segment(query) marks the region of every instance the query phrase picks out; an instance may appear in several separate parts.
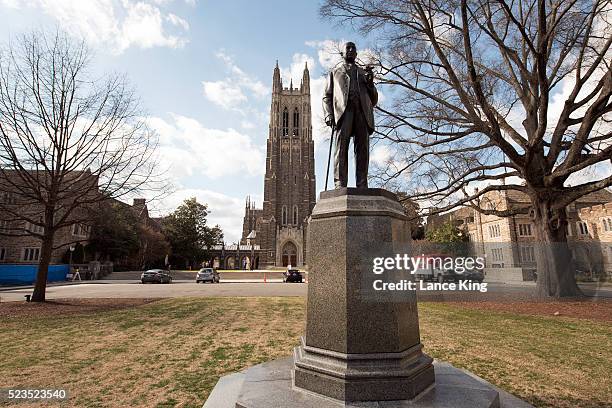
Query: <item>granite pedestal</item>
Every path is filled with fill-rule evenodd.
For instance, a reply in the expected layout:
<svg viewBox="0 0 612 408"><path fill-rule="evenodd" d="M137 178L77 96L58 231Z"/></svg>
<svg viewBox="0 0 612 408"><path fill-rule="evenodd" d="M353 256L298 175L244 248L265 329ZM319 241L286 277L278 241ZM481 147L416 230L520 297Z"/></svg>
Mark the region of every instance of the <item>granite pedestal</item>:
<svg viewBox="0 0 612 408"><path fill-rule="evenodd" d="M509 408L530 407L518 400L503 404L499 390L482 380L447 365L439 364L434 368L433 360L422 352L415 291L404 291L399 298L387 298L372 292L372 282L379 277L373 273L373 260L377 257L392 257L405 252L410 242L410 233L403 207L394 194L382 189L359 189L345 188L322 193L313 211L308 227L307 256L309 272L306 332L292 358L274 361L255 366L245 372L222 379L205 405L206 408L363 407Z"/></svg>
<svg viewBox="0 0 612 408"><path fill-rule="evenodd" d="M344 189L321 193L321 198L313 210L308 228L308 250L309 279L306 333L301 345L295 351L294 385L305 390L343 401L410 400L434 382L433 360L421 352L415 291L404 292L401 301L385 302L369 295L372 290L371 281L377 277L373 272L373 259L379 257L392 257L404 251L410 240L410 231L403 208L393 193L380 189Z"/></svg>

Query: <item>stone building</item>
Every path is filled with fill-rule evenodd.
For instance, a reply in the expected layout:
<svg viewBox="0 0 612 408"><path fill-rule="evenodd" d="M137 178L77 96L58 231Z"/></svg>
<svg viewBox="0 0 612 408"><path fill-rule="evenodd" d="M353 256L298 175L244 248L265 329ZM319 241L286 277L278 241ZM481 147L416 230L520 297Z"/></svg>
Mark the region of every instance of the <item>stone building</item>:
<svg viewBox="0 0 612 408"><path fill-rule="evenodd" d="M31 235L15 236L8 236L0 235L0 263L23 264L37 264L40 258L41 252L41 240L37 237ZM51 264L57 264L62 262L69 247L76 244L87 245L90 233L90 227L85 224L78 223L68 227L61 228L56 232L54 242L55 249L52 251ZM17 230L37 232L43 233L42 227L35 226L25 221L0 221L0 229L5 230Z"/></svg>
<svg viewBox="0 0 612 408"><path fill-rule="evenodd" d="M43 223L44 207L34 199L27 197L34 189L30 186L21 187L15 184L15 180L22 180L27 177L18 177L14 170L4 170L1 174L5 177L13 177L11 182L4 178L0 179L0 263L37 264L41 255L41 240L35 234L44 234L44 228L35 222ZM61 263L69 247L78 243L86 244L90 234L90 228L86 223L80 222L83 218L81 212L76 210L71 218L76 221L70 225L59 229L55 232L54 248L51 259L51 263ZM79 183L90 184L97 184L97 178L87 171L73 171L66 176L66 183L78 187ZM45 178L45 173L41 171L31 171L27 173L32 178Z"/></svg>
<svg viewBox="0 0 612 408"><path fill-rule="evenodd" d="M599 275L606 275L612 278L612 199L609 202L581 208L577 210L577 220L572 226L573 234L570 239L576 243L573 253L577 263L577 267L580 271L588 276L593 277Z"/></svg>
<svg viewBox="0 0 612 408"><path fill-rule="evenodd" d="M306 234L307 220L311 213L316 201L316 184L314 166L314 143L312 137L309 67L305 66L300 86L294 89L292 79L289 87L283 87L278 61L274 69L267 148L263 206L259 209L247 196L240 245L255 245L259 254L252 260L254 268L277 266L302 266L305 261ZM244 246L244 251L248 253L251 250Z"/></svg>
<svg viewBox="0 0 612 408"><path fill-rule="evenodd" d="M434 229L446 222L450 222L462 228L468 234L472 249L477 253L485 256L487 269L504 269L504 280L532 280L537 269L536 260L537 243L535 226L529 214L522 214L509 217L500 217L492 215L485 215L471 208L463 207L444 214L428 217L426 229ZM605 189L582 197L568 206L568 239L574 258L578 272L587 277L604 274L612 275L612 192ZM504 210L521 207L530 207L530 200L523 192L511 191L493 191L484 195L481 202L484 209Z"/></svg>
<svg viewBox="0 0 612 408"><path fill-rule="evenodd" d="M7 264L38 264L41 254L41 239L29 233L40 234L44 233L44 228L23 219L42 220L44 209L41 204L23 197L18 188L0 179L0 263ZM54 248L51 258L51 264L57 264L67 262L70 248L84 247L89 244L92 230L90 219L91 215L83 210L77 209L67 221L74 220L71 225L58 229L54 236ZM145 199L137 199L133 200L133 206L115 200L111 200L129 208L133 211L140 221L159 231L159 226L149 217L147 205ZM97 178L86 172L73 172L69 175L74 178L81 177L89 183L97 184ZM104 202L91 203L88 210L92 211ZM18 215L12 215L6 211L2 211L3 208L9 208ZM80 257L87 258L83 252ZM83 259L80 261L89 261L93 259ZM5 170L3 174L11 174ZM97 191L90 194L99 194Z"/></svg>

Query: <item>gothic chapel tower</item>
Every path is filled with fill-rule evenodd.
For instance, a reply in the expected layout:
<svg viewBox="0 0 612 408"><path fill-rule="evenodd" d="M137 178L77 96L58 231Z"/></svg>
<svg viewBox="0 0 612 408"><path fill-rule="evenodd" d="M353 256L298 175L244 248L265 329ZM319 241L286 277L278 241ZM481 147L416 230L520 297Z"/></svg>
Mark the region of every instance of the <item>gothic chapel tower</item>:
<svg viewBox="0 0 612 408"><path fill-rule="evenodd" d="M301 83L299 88L294 88L292 79L288 88L283 88L280 70L277 62L274 68L269 130L267 148L263 210L261 216L256 223L256 242L263 248L268 249L262 264L281 266L302 266L304 262L307 219L311 213L316 201L316 186L314 168L314 144L312 138L310 89L310 79L307 65L305 66Z"/></svg>

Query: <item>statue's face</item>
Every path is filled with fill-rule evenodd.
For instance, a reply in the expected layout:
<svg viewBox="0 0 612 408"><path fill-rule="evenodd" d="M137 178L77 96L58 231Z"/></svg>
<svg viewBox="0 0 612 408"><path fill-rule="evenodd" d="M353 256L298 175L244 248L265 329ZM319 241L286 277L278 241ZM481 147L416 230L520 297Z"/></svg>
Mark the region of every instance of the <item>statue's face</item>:
<svg viewBox="0 0 612 408"><path fill-rule="evenodd" d="M345 50L344 55L345 61L351 63L355 62L356 56L357 56L357 52L355 44L351 42L347 42L345 46Z"/></svg>

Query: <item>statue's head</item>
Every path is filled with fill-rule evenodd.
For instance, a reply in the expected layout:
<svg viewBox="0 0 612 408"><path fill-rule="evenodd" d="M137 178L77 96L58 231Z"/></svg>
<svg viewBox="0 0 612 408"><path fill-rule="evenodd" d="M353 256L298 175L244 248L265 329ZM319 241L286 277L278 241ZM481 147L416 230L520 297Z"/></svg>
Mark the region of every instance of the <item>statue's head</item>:
<svg viewBox="0 0 612 408"><path fill-rule="evenodd" d="M354 63L357 55L356 45L352 42L347 42L345 45L344 53L343 54L345 61L350 63Z"/></svg>

